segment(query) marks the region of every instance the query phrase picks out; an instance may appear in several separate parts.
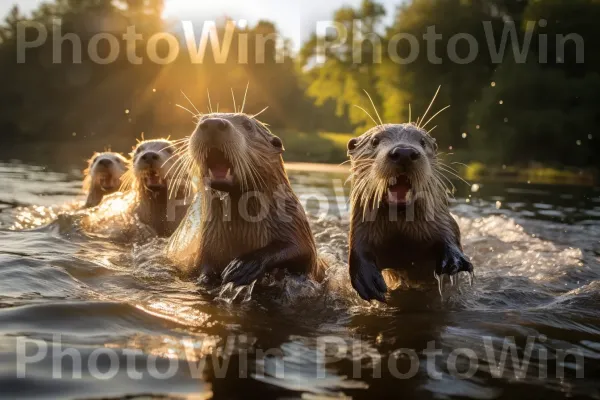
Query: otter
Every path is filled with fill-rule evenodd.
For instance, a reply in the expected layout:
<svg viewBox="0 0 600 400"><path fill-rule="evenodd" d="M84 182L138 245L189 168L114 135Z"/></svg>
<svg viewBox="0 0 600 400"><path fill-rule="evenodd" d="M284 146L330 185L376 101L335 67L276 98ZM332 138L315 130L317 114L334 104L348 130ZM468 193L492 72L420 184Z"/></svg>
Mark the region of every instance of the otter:
<svg viewBox="0 0 600 400"><path fill-rule="evenodd" d="M83 208L95 207L100 204L104 196L118 191L121 185L121 179L123 175L127 170L127 161L125 157L120 154L112 152L104 152L102 153L95 153L88 161L88 166L84 171L83 189L87 194L87 198Z"/></svg>
<svg viewBox="0 0 600 400"><path fill-rule="evenodd" d="M449 211L447 190L439 168L436 140L424 130L410 123L381 125L348 142L348 152L351 162L351 201L352 207L349 243L349 270L351 283L362 299L385 302L387 287L382 275L382 269L393 269L407 282L432 283L434 276L439 282L443 274L453 276L464 271L472 275L473 267L467 256L463 253L459 227Z"/></svg>
<svg viewBox="0 0 600 400"><path fill-rule="evenodd" d="M231 283L236 286L248 285L268 273L285 270L291 273L306 275L316 280L322 280L324 264L318 258L315 242L305 212L293 191L284 168L282 155L285 149L280 138L272 134L268 128L254 117L243 113L211 113L200 117L198 123L187 144L187 156L192 162L194 170L189 173L196 177L206 189L198 201L196 215L200 215L199 222L193 226L194 244L192 262L182 270L189 276L198 276L207 282ZM168 253L177 258L178 243L170 243Z"/></svg>
<svg viewBox="0 0 600 400"><path fill-rule="evenodd" d="M179 156L175 151L173 143L165 139L153 139L139 142L130 155L131 170L133 174L131 185L133 190L136 194L136 202L135 213L141 222L153 228L158 236L170 236L176 229L186 213L188 205L185 192L178 179L173 179L173 168Z"/></svg>

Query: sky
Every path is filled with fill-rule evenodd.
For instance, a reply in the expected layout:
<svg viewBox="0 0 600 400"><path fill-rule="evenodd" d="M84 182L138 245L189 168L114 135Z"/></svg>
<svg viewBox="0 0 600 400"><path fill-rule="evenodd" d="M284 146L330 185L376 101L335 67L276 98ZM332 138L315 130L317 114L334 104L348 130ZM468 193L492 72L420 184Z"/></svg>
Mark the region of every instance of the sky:
<svg viewBox="0 0 600 400"><path fill-rule="evenodd" d="M251 25L262 19L274 21L284 36L291 39L295 46L299 46L300 42L305 40L314 32L316 21L325 21L330 20L334 10L344 5L358 6L362 0L219 0L215 1L193 0L166 0L166 10L167 16L181 19L192 19L196 17L205 20L216 19L225 15L235 20L244 19ZM41 0L0 0L0 15L5 16L15 2L25 14L37 7ZM394 16L396 7L404 0L378 0L386 6L388 22Z"/></svg>

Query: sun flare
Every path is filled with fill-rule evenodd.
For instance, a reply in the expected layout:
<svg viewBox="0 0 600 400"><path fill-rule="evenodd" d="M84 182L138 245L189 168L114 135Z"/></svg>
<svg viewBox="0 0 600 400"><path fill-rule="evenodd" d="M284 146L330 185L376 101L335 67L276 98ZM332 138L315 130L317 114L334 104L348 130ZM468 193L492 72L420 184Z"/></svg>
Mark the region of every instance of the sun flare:
<svg viewBox="0 0 600 400"><path fill-rule="evenodd" d="M213 4L213 5L202 2L197 2L186 0L166 0L163 13L163 18L187 19L193 17L201 16L201 14L213 14L221 9L224 9L224 6L231 7L239 7L241 3L237 0L232 0L222 1L217 5Z"/></svg>

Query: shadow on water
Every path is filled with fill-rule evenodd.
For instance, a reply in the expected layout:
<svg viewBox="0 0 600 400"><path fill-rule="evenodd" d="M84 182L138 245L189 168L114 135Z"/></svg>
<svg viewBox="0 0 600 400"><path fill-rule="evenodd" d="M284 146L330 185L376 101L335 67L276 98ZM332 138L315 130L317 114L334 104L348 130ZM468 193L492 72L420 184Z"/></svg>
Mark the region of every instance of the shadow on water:
<svg viewBox="0 0 600 400"><path fill-rule="evenodd" d="M320 251L332 265L323 284L287 277L282 284L266 281L248 291L246 296L180 279L161 252L167 242L143 235L115 237L112 229L87 230L76 210L80 184L74 174L49 172L25 165L0 164L0 178L8 184L0 196L0 385L0 398L114 398L145 395L219 399L240 398L473 398L482 399L522 397L557 398L582 396L600 398L600 310L600 191L595 188L540 186L521 184L480 184L477 191L461 186L452 207L462 231L464 247L476 266L476 283L471 287L464 278L452 286L447 280L441 297L436 287L420 291L395 291L386 305L364 303L354 293L347 278L347 187L341 184L345 177L312 172L293 172L290 180L308 212ZM328 199L327 209L318 201Z"/></svg>

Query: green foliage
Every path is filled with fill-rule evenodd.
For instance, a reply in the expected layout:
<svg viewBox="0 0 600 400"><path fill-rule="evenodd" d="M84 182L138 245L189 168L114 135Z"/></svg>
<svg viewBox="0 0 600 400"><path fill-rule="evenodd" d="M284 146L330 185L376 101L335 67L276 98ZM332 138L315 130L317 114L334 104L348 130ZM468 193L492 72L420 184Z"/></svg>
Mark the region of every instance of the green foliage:
<svg viewBox="0 0 600 400"><path fill-rule="evenodd" d="M146 55L147 40L153 33L173 31L162 18L164 0L56 0L42 4L28 19L14 6L0 28L0 134L6 149L28 146L37 150L66 145L82 148L77 156L110 144L118 151L128 150L136 137L185 136L194 128L192 116L176 104L180 104L195 113L210 110L233 111L232 89L240 107L247 83L250 87L244 110L253 113L270 106L261 116L284 141L287 161L344 162L348 135L315 132L353 132L356 136L380 122L375 107L384 122L399 123L422 117L439 85L439 96L421 125L447 104L452 107L426 126L438 140L441 151L454 153L453 159L484 166L508 164L529 165L533 163L598 167L600 108L600 53L594 51L600 36L600 0L408 0L400 2L391 24L384 25L384 7L375 0L365 0L357 7L343 6L332 15L333 20L344 26L348 39L347 45L327 48L325 62L319 63L319 39L312 35L295 56L288 42L267 41L263 52L255 53L256 42L279 33L276 26L267 20L234 32L228 59L223 64L216 63L210 45L203 63L193 65L185 45L175 61L163 66L145 59L142 65L131 64L123 50L115 62L104 66L91 61L85 52L81 63L73 63L72 45L67 41L63 44L63 64L52 62L52 29L44 46L26 51L27 63L16 64L16 35L19 22L29 20L51 27L54 18L62 19L62 34L73 33L82 39L85 50L93 33L110 32L119 37L133 24L144 39L137 43L136 53ZM526 62L518 63L513 56L512 41L509 37L503 60L498 65L488 50L488 39L498 46L507 22L514 22L518 43L531 35L531 43ZM479 51L469 62L455 62L470 54L466 40L457 41L455 58L448 52L457 33L474 37ZM248 62L240 60L241 37L248 38ZM429 43L425 36L433 26L441 39ZM416 46L405 39L398 40L399 34L416 37ZM400 62L412 52L418 52L411 62ZM218 31L222 41L224 34L224 20ZM486 34L484 23L491 29L493 38ZM36 32L30 28L25 34L35 38ZM189 104L180 91L184 91L194 105ZM527 31L533 20L536 29ZM328 42L336 37L329 31Z"/></svg>
<svg viewBox="0 0 600 400"><path fill-rule="evenodd" d="M493 78L494 86L487 85L483 91L481 102L472 105L469 121L469 144L476 158L490 163L521 164L541 163L559 165L600 166L597 156L600 146L599 142L595 136L600 118L600 79L597 54L587 50L585 64L557 61L555 35L575 32L583 36L585 43L589 46L594 43L593 31L597 38L600 31L596 23L600 9L600 3L596 1L576 0L540 0L531 3L525 11L526 18L556 20L565 21L557 25L549 24L547 29L539 29L535 35L544 34L549 38L548 64L539 64L540 48L535 48L525 64L506 62L497 69ZM566 47L565 60L576 60L575 47L571 42L571 48ZM532 43L538 43L536 35Z"/></svg>

